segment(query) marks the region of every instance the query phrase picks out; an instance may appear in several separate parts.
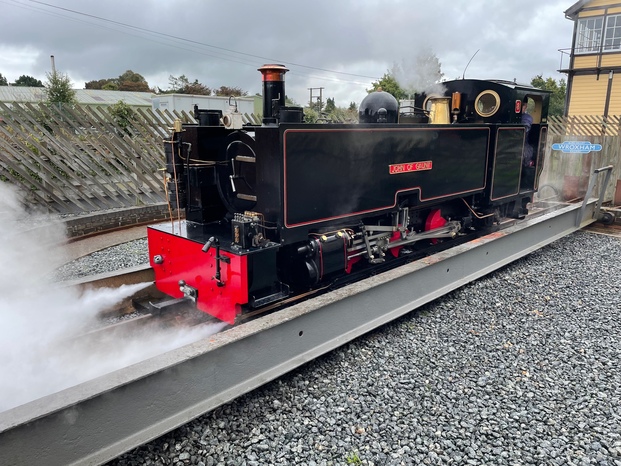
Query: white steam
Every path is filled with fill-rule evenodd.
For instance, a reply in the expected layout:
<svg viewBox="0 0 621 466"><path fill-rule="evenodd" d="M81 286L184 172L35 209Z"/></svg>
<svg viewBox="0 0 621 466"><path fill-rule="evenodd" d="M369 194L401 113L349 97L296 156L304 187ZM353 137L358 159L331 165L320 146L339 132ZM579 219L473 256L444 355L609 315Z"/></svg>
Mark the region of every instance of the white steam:
<svg viewBox="0 0 621 466"><path fill-rule="evenodd" d="M132 295L147 284L125 286L115 289L92 289L80 294L72 289L53 282L51 278L64 253L63 246L65 235L62 224L44 215L26 211L21 204L18 193L8 185L0 182L0 290L0 412L8 409L200 339L219 331L225 324L208 328L202 327L191 330L147 328L138 335L106 335L107 341L81 336L96 326L98 313Z"/></svg>
<svg viewBox="0 0 621 466"><path fill-rule="evenodd" d="M443 75L441 71L441 65L437 57L430 48L425 47L420 50L411 58L407 60L402 60L401 63L394 63L390 71L401 88L411 97L415 94L424 93L428 95L433 94L443 95L445 88L441 83Z"/></svg>

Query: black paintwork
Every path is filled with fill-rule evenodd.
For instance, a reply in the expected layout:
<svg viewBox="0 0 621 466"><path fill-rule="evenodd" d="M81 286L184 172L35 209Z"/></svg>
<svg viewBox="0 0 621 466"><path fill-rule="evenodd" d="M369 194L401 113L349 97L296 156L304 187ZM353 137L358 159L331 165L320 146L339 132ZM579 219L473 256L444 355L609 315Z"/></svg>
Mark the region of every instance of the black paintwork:
<svg viewBox="0 0 621 466"><path fill-rule="evenodd" d="M441 98L460 93L459 110L451 113L453 124L425 124L428 115L414 115L409 124L375 123L350 124L301 124L301 109L283 107L284 82L265 83L264 124L237 130L225 129L215 118L207 120L211 126L184 125L184 131L173 136L186 152L167 153L167 171L175 186L184 189L178 198L185 203L187 223L180 234L184 239L203 244L212 237L219 239L221 249L230 253L247 256L250 308L282 299L291 291L296 293L367 266L380 271L382 261L398 263L399 245L391 249L386 243L405 213L399 209L409 207L407 230L417 232L438 226L425 224L433 210L441 208L441 215L459 223L462 233L470 233L473 228L483 231L501 216L522 216L535 190L544 150L549 93L510 82L470 80L442 82ZM482 118L474 109L478 95L491 90L498 96L497 112ZM526 96L536 101L536 119L526 139L520 106ZM522 159L525 141L535 148L536 167L523 167ZM373 251L365 225L381 225L388 228L374 238L376 250ZM419 114L428 96L422 94L414 98ZM383 116L384 103L378 102L371 113ZM410 253L428 244L413 244Z"/></svg>
<svg viewBox="0 0 621 466"><path fill-rule="evenodd" d="M485 170L490 129L483 127L407 127L395 125L381 125L334 128L317 125L301 129L289 129L281 127L283 142L284 177L283 181L285 206L283 222L287 228L295 228L308 224L315 224L394 208L400 193L404 196L413 196L422 203L483 190L485 186ZM389 165L432 162L432 169L390 174Z"/></svg>
<svg viewBox="0 0 621 466"><path fill-rule="evenodd" d="M267 238L282 245L291 244L307 240L309 233L358 224L363 219L396 211L397 205L413 208L435 205L452 199L468 196L482 206L492 206L515 201L519 206L531 199L536 180L529 171L522 169L521 156L524 145L524 131L515 102L535 94L542 104L542 122L533 126L528 142L538 147L539 129L543 128L549 97L546 92L508 82L471 80L444 82L444 95L449 96L454 92L461 92L461 105L456 124L446 125L412 124L364 124L344 125L272 124L238 130L228 130L221 126L186 126L181 138L192 145L190 159L200 162L185 165L188 204L186 214L189 221L199 224L220 223L225 231L230 231L230 221L234 212L258 211L265 221ZM473 109L476 98L483 90L493 90L501 97L498 113L488 118L480 118ZM431 169L390 174L389 166L418 162L431 163ZM418 106L422 106L425 95L416 96ZM255 163L234 161L237 156Z"/></svg>

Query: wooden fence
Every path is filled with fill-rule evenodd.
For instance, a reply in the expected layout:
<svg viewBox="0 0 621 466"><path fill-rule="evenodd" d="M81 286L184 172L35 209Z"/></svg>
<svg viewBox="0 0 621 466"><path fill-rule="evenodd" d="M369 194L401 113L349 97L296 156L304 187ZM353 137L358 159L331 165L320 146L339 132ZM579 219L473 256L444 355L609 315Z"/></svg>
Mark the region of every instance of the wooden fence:
<svg viewBox="0 0 621 466"><path fill-rule="evenodd" d="M568 135L591 136L619 136L621 133L621 115L608 116L586 115L576 115L578 116L558 117L549 117L549 126L550 134L565 136Z"/></svg>
<svg viewBox="0 0 621 466"><path fill-rule="evenodd" d="M60 108L43 104L0 104L0 180L18 186L26 195L26 202L59 213L73 213L160 203L165 200L164 173L165 160L162 141L170 136L169 128L177 117L187 123L195 123L193 117L185 113L154 111L150 109L135 109L132 119L125 124L113 115L107 107L72 106ZM545 167L541 177L542 195L547 195L551 191L562 194L564 198L578 197L583 194L593 169L610 164L614 166L612 182L606 193L606 201L614 200L617 182L621 177L621 116L607 117L590 117L550 118ZM567 141L585 141L603 146L601 151L584 154L566 153L551 148L553 144ZM260 123L260 119L253 115L244 115L244 122Z"/></svg>
<svg viewBox="0 0 621 466"><path fill-rule="evenodd" d="M193 117L184 112L153 111L149 109L133 109L132 118L127 121L115 117L107 107L73 106L56 107L43 104L0 104L0 180L18 186L25 194L27 203L42 206L50 211L60 213L83 212L158 203L165 200L163 167L165 160L162 141L170 136L169 128L177 117L188 123L195 123ZM243 120L257 122L256 116L245 115Z"/></svg>
<svg viewBox="0 0 621 466"><path fill-rule="evenodd" d="M613 202L618 205L621 194L621 139L621 116L611 116L606 118L599 116L577 116L573 117L554 117L550 118L544 168L540 182L540 197L546 197L553 192L558 194L563 199L568 200L584 196L590 179L595 169L609 165L613 166L612 175L604 197L604 202ZM601 150L593 150L585 153L565 152L555 144L560 145L565 142L584 142L597 146L601 146ZM598 194L605 175L597 175L594 194Z"/></svg>

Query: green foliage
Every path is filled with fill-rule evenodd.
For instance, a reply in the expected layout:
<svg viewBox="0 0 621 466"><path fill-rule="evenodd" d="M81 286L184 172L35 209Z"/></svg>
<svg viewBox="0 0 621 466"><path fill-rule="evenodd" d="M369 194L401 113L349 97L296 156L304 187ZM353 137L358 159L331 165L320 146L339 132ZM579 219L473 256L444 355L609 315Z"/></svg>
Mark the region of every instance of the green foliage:
<svg viewBox="0 0 621 466"><path fill-rule="evenodd" d="M0 73L0 86L8 86L8 82L6 78Z"/></svg>
<svg viewBox="0 0 621 466"><path fill-rule="evenodd" d="M321 113L323 109L325 104L318 99L316 101L312 102L309 103L309 108L313 110L318 113Z"/></svg>
<svg viewBox="0 0 621 466"><path fill-rule="evenodd" d="M323 111L320 112L318 102L308 107L304 108L304 122L309 123L354 123L358 121L358 110L355 102L351 102L348 108L340 107L336 106L334 98L328 98L324 107Z"/></svg>
<svg viewBox="0 0 621 466"><path fill-rule="evenodd" d="M108 107L110 113L113 117L115 122L126 134L130 135L131 122L136 118L134 110L127 104L121 100L116 103Z"/></svg>
<svg viewBox="0 0 621 466"><path fill-rule="evenodd" d="M111 81L106 83L100 88L103 90L111 90L116 91L114 90L119 90L119 85L114 82Z"/></svg>
<svg viewBox="0 0 621 466"><path fill-rule="evenodd" d="M372 88L367 90L368 94L369 93L380 90L387 92L391 94L398 100L407 98L407 94L400 86L393 75L387 71L379 81L372 82Z"/></svg>
<svg viewBox="0 0 621 466"><path fill-rule="evenodd" d="M231 96L239 97L240 96L247 96L248 92L238 87L224 86L224 85L217 89L212 90L211 88L201 83L196 79L192 82L184 75L177 77L170 75L169 78L169 89L163 90L158 88L158 93L167 94L173 93L180 94L202 95Z"/></svg>
<svg viewBox="0 0 621 466"><path fill-rule="evenodd" d="M150 92L150 89L146 81L142 82L125 81L118 84L118 91L142 92Z"/></svg>
<svg viewBox="0 0 621 466"><path fill-rule="evenodd" d="M311 108L306 107L308 108L304 108L304 122L307 123L315 123L319 120L319 116L318 112Z"/></svg>
<svg viewBox="0 0 621 466"><path fill-rule="evenodd" d="M184 75L177 77L170 75L169 78L169 88L163 92L160 88L160 93L175 93L180 94L203 95L212 95L212 90L195 79L194 82L190 82L188 78Z"/></svg>
<svg viewBox="0 0 621 466"><path fill-rule="evenodd" d="M356 465L356 466L361 465L363 464L361 459L356 451L352 451L354 452L351 452L347 455L346 460L347 464Z"/></svg>
<svg viewBox="0 0 621 466"><path fill-rule="evenodd" d="M149 87L147 82L143 76L131 70L127 70L126 72L119 76L118 81L118 90L122 91L145 92L149 92Z"/></svg>
<svg viewBox="0 0 621 466"><path fill-rule="evenodd" d="M85 83L85 89L89 89L100 90L104 88L104 86L115 81L112 79L102 79L98 80L93 80ZM118 89L118 84L115 84L117 87Z"/></svg>
<svg viewBox="0 0 621 466"><path fill-rule="evenodd" d="M328 98L326 102L325 109L323 110L327 113L332 113L336 108L335 102L334 98Z"/></svg>
<svg viewBox="0 0 621 466"><path fill-rule="evenodd" d="M76 104L75 90L73 90L70 78L65 74L57 72L46 73L47 79L45 86L48 103L59 104Z"/></svg>
<svg viewBox="0 0 621 466"><path fill-rule="evenodd" d="M131 70L128 70L117 78L109 78L97 80L93 80L85 83L85 89L110 90L114 90L140 92L149 92L150 90L148 83L142 75Z"/></svg>
<svg viewBox="0 0 621 466"><path fill-rule="evenodd" d="M248 92L241 89L241 88L237 87L221 86L219 89L215 90L215 95L220 96L247 96Z"/></svg>
<svg viewBox="0 0 621 466"><path fill-rule="evenodd" d="M562 77L558 82L554 79L550 77L544 79L542 75L538 75L531 80L531 85L534 87L552 92L550 98L550 102L548 116L563 116L565 111L566 87L566 81Z"/></svg>
<svg viewBox="0 0 621 466"><path fill-rule="evenodd" d="M330 119L334 122L353 123L358 123L358 113L357 109L352 110L339 107L336 107L334 111L329 114Z"/></svg>
<svg viewBox="0 0 621 466"><path fill-rule="evenodd" d="M30 87L44 87L44 84L39 80L31 76L25 75L21 75L13 84L13 86Z"/></svg>

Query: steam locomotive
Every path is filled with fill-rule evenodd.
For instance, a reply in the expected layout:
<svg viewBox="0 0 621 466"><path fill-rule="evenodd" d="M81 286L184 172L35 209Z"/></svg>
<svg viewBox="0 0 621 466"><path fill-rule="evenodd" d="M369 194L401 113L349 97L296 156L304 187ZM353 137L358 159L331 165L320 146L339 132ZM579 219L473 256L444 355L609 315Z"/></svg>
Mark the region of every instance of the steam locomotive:
<svg viewBox="0 0 621 466"><path fill-rule="evenodd" d="M400 105L393 96L380 90L367 95L360 105L358 124L304 124L302 108L285 106L284 65L266 65L259 68L263 81L263 116L262 125L243 125L240 114L195 109L199 124L176 124L170 139L165 142L168 199L173 208L185 209L185 219L148 227L149 256L157 288L173 298L169 302L191 301L200 310L232 324L242 312L262 309L367 272L399 264L422 249L448 243L473 232L488 231L503 218L524 216L537 188L546 142L549 92L511 82L466 79L443 82L441 92L422 93ZM530 117L525 125L522 110L527 101Z"/></svg>

